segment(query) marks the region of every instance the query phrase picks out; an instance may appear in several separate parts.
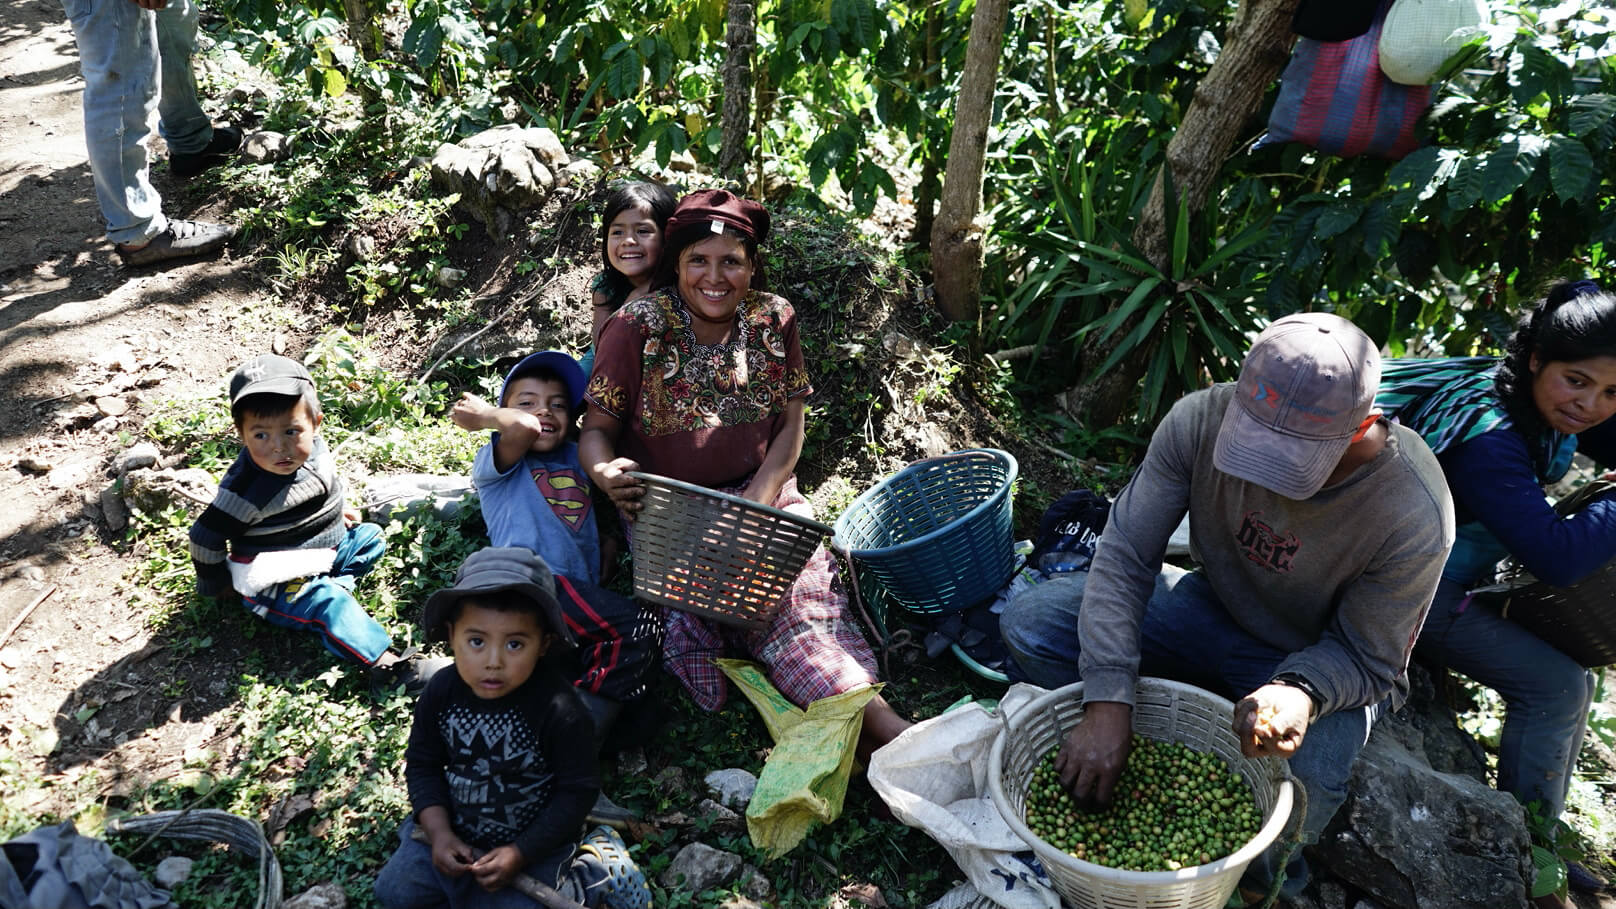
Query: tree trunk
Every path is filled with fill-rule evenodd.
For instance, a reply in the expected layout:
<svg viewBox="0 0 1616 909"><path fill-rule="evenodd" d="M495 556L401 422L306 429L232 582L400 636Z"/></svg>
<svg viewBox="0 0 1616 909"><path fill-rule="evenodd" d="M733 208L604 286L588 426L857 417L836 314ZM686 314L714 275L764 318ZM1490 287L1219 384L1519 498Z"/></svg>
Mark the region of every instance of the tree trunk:
<svg viewBox="0 0 1616 909"><path fill-rule="evenodd" d="M983 168L999 59L1002 49L1008 0L978 0L972 19L941 196L941 204L931 232L931 255L937 304L944 315L954 321L976 322L979 315L983 228L977 221L982 205Z"/></svg>
<svg viewBox="0 0 1616 909"><path fill-rule="evenodd" d="M381 57L384 49L384 39L376 11L372 8L370 0L343 0L342 4L350 38L354 43L363 58L368 61L375 61Z"/></svg>
<svg viewBox="0 0 1616 909"><path fill-rule="evenodd" d="M1241 0L1218 58L1196 88L1193 99L1166 150L1166 163L1171 167L1176 194L1193 214L1205 204L1224 162L1244 132L1245 124L1256 112L1265 93L1283 69L1296 38L1289 27L1299 0ZM1149 357L1130 357L1108 374L1066 392L1065 408L1091 426L1105 427L1116 424L1136 391ZM1159 172L1151 196L1136 222L1132 241L1158 268L1166 266L1172 243L1166 232L1163 182ZM1079 350L1079 366L1084 374L1109 356L1112 339L1126 336L1135 323L1130 322L1111 334L1107 342L1087 338Z"/></svg>
<svg viewBox="0 0 1616 909"><path fill-rule="evenodd" d="M729 0L726 36L727 51L723 69L722 139L718 171L727 178L743 182L746 165L746 143L750 125L751 57L756 41L755 9L751 0Z"/></svg>

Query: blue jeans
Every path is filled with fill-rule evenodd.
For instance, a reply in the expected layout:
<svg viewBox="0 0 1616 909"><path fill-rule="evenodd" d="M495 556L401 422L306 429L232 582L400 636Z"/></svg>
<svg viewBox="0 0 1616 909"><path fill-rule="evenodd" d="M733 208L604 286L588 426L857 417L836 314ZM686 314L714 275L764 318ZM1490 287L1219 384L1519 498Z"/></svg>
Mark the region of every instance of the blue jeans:
<svg viewBox="0 0 1616 909"><path fill-rule="evenodd" d="M490 892L482 889L471 874L464 874L457 878L444 875L433 866L430 846L410 837L416 825L412 817L406 820L399 833L400 846L378 874L373 890L377 900L385 909L533 909L539 905L535 900L511 888ZM577 901L581 901L582 891L560 875L573 851L571 846L528 865L523 871L538 881L546 883Z"/></svg>
<svg viewBox="0 0 1616 909"><path fill-rule="evenodd" d="M1572 659L1482 601L1466 601L1463 585L1445 578L1441 582L1428 617L1416 644L1416 655L1424 662L1451 668L1495 690L1505 702L1506 712L1498 755L1498 788L1513 795L1523 804L1538 801L1545 816L1553 819L1562 813L1582 741L1595 686L1594 676Z"/></svg>
<svg viewBox="0 0 1616 909"><path fill-rule="evenodd" d="M1235 702L1270 681L1277 667L1290 653L1256 639L1233 622L1202 575L1165 565L1144 613L1141 630L1139 675L1185 681ZM1052 689L1080 680L1077 669L1079 652L1078 619L1087 572L1058 576L1021 593L1008 604L1001 618L1001 632L1015 663L1013 676ZM1373 723L1388 702L1369 707L1340 711L1321 717L1308 728L1302 747L1289 760L1291 772L1307 791L1307 811L1301 829L1303 843L1314 843L1345 799L1352 765L1366 741ZM1286 844L1276 843L1246 872L1246 886L1266 889L1273 881ZM1287 865L1282 895L1293 899L1306 885L1309 871L1299 850Z"/></svg>
<svg viewBox="0 0 1616 909"><path fill-rule="evenodd" d="M143 10L129 0L61 0L75 34L85 86L83 94L85 137L97 196L107 227L107 236L113 243L140 243L162 233L167 227L159 195L149 182L149 120L154 109L159 115L159 129L172 154L199 153L212 139L212 123L200 106L190 60L195 50L198 12L193 0L170 0L161 11Z"/></svg>
<svg viewBox="0 0 1616 909"><path fill-rule="evenodd" d="M279 626L313 631L320 634L326 649L340 657L372 665L390 646L389 633L367 613L354 597L352 591L355 578L368 574L385 550L382 529L375 524L359 524L349 528L339 547L330 574L278 584L255 597L243 597L244 605L256 615Z"/></svg>

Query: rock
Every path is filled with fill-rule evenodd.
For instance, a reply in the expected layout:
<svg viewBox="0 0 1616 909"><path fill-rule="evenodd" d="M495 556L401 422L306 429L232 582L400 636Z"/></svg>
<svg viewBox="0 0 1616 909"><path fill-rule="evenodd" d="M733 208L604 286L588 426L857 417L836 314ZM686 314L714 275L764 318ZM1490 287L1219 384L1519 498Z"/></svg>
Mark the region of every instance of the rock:
<svg viewBox="0 0 1616 909"><path fill-rule="evenodd" d="M671 765L658 772L653 780L659 791L668 792L682 792L688 789L685 769L679 766Z"/></svg>
<svg viewBox="0 0 1616 909"><path fill-rule="evenodd" d="M619 754L617 762L618 772L623 775L637 778L645 776L648 772L648 763L643 749L636 747L624 751Z"/></svg>
<svg viewBox="0 0 1616 909"><path fill-rule="evenodd" d="M452 289L459 286L464 280L467 274L465 270L441 265L434 274L435 283L445 289Z"/></svg>
<svg viewBox="0 0 1616 909"><path fill-rule="evenodd" d="M87 460L79 460L64 464L55 465L47 477L47 483L54 488L61 489L70 489L82 486L89 480L92 474L92 464Z"/></svg>
<svg viewBox="0 0 1616 909"><path fill-rule="evenodd" d="M145 469L133 470L124 477L123 494L125 503L131 508L147 512L156 512L176 503L185 503L198 513L214 497L218 487L209 472L198 468L176 469Z"/></svg>
<svg viewBox="0 0 1616 909"><path fill-rule="evenodd" d="M117 417L127 413L130 406L126 400L120 396L112 395L98 396L94 402L98 411L105 416Z"/></svg>
<svg viewBox="0 0 1616 909"><path fill-rule="evenodd" d="M118 416L114 415L108 415L101 419L94 422L90 427L92 431L101 434L110 434L116 431L120 425Z"/></svg>
<svg viewBox="0 0 1616 909"><path fill-rule="evenodd" d="M1357 889L1384 907L1418 906L1422 909L1472 909L1523 905L1531 876L1529 839L1522 810L1511 795L1494 790L1468 772L1444 772L1432 769L1424 744L1431 742L1440 762L1452 761L1464 751L1442 744L1442 737L1430 733L1443 724L1453 727L1453 712L1432 698L1430 676L1418 665L1410 668L1412 699L1402 711L1379 721L1353 769L1348 798L1308 857L1316 869Z"/></svg>
<svg viewBox="0 0 1616 909"><path fill-rule="evenodd" d="M13 577L21 580L39 582L43 582L46 577L44 570L39 566L29 563L21 563L16 566L12 573Z"/></svg>
<svg viewBox="0 0 1616 909"><path fill-rule="evenodd" d="M520 223L517 213L540 206L555 188L554 169L566 164L568 157L551 130L540 128L522 128L508 124L490 129L455 144L441 144L431 160L432 180L440 189L460 194L460 204L493 234L510 235L512 225Z"/></svg>
<svg viewBox="0 0 1616 909"><path fill-rule="evenodd" d="M253 163L263 163L279 161L289 157L291 152L291 143L286 135L275 131L261 130L244 137L239 154L242 158Z"/></svg>
<svg viewBox="0 0 1616 909"><path fill-rule="evenodd" d="M224 98L224 102L227 106L240 107L251 107L267 100L267 93L262 87L248 84L242 84L229 89Z"/></svg>
<svg viewBox="0 0 1616 909"><path fill-rule="evenodd" d="M770 880L758 869L750 864L743 864L739 873L737 881L742 895L747 898L763 904L769 904L774 899L775 889Z"/></svg>
<svg viewBox="0 0 1616 909"><path fill-rule="evenodd" d="M116 468L119 475L126 474L132 470L156 466L161 459L161 452L153 442L141 442L132 446L119 455L116 461Z"/></svg>
<svg viewBox="0 0 1616 909"><path fill-rule="evenodd" d="M515 124L504 124L484 131L465 140L461 144L469 148L491 148L518 145L527 148L535 158L551 168L567 165L569 157L554 131L544 127L521 127Z"/></svg>
<svg viewBox="0 0 1616 909"><path fill-rule="evenodd" d="M158 886L170 890L187 879L191 872L194 863L192 859L180 856L170 856L161 860L153 871L153 878Z"/></svg>
<svg viewBox="0 0 1616 909"><path fill-rule="evenodd" d="M585 159L575 159L560 170L557 179L559 184L576 185L589 182L597 177L602 170L595 162Z"/></svg>
<svg viewBox="0 0 1616 909"><path fill-rule="evenodd" d="M363 488L362 507L367 519L383 522L397 516L415 514L429 509L440 518L447 520L457 516L466 500L476 494L469 477L422 474L402 474L372 478Z"/></svg>
<svg viewBox="0 0 1616 909"><path fill-rule="evenodd" d="M695 808L696 815L707 819L715 826L730 829L739 829L743 824L743 819L740 814L711 799L703 799Z"/></svg>
<svg viewBox="0 0 1616 909"><path fill-rule="evenodd" d="M718 904L718 909L764 909L764 904L745 896L737 896L733 895L728 897L722 902Z"/></svg>
<svg viewBox="0 0 1616 909"><path fill-rule="evenodd" d="M333 882L326 882L314 886L300 894L289 899L281 904L284 909L345 909L347 904L345 892L341 886Z"/></svg>
<svg viewBox="0 0 1616 909"><path fill-rule="evenodd" d="M48 474L54 467L53 462L44 458L32 456L25 456L16 462L17 468L25 472L36 474Z"/></svg>
<svg viewBox="0 0 1616 909"><path fill-rule="evenodd" d="M114 483L101 490L98 503L101 515L110 530L114 532L120 532L127 526L129 518L129 511L124 501L118 484Z"/></svg>
<svg viewBox="0 0 1616 909"><path fill-rule="evenodd" d="M680 850L658 879L664 887L698 893L727 884L736 878L743 862L740 856L699 843L691 843Z"/></svg>
<svg viewBox="0 0 1616 909"><path fill-rule="evenodd" d="M757 778L749 772L739 768L732 768L709 772L703 779L710 792L725 806L738 811L744 811L749 803L757 784Z"/></svg>
<svg viewBox="0 0 1616 909"><path fill-rule="evenodd" d="M350 235L344 244L343 248L356 262L369 262L375 257L376 242L370 235L356 232Z"/></svg>

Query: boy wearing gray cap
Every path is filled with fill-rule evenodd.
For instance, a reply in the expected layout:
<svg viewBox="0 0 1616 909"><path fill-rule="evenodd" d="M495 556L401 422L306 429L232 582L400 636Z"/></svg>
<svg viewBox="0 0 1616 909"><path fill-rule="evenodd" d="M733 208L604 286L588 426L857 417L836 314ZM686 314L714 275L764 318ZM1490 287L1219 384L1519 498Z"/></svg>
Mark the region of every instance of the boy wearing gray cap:
<svg viewBox="0 0 1616 909"><path fill-rule="evenodd" d="M649 891L620 838L608 828L598 827L580 842L585 820L599 790L591 719L569 681L548 656L577 646L559 605L553 576L543 559L523 547L486 548L471 554L461 566L452 587L435 592L424 605L422 623L429 641L448 640L454 657L454 670L435 673L417 702L406 753L406 779L413 811L400 832L400 845L373 885L378 902L389 909L474 906L523 907L540 905L516 888L521 874L577 903L626 909L649 906Z"/></svg>
<svg viewBox="0 0 1616 909"><path fill-rule="evenodd" d="M213 501L189 529L190 549L200 595L211 598L238 592L248 610L276 625L315 631L330 652L384 672L382 679L410 683L412 679L392 676L412 664L390 649L390 636L353 597L353 580L370 572L386 548L380 526L359 522L358 513L345 508L342 482L319 432L323 415L311 376L300 362L268 353L243 364L230 379L231 416L244 447L222 479Z"/></svg>
<svg viewBox="0 0 1616 909"><path fill-rule="evenodd" d="M1455 537L1454 512L1441 469L1418 435L1372 411L1380 371L1378 350L1355 325L1331 314L1298 314L1275 321L1259 336L1244 361L1238 380L1188 395L1175 405L1153 435L1144 460L1113 506L1089 571L1051 580L1010 602L1000 625L1021 677L1051 688L1083 680L1086 718L1067 735L1056 762L1064 783L1080 804L1107 805L1128 758L1136 680L1142 675L1183 680L1235 701L1234 730L1246 755L1286 757L1309 799L1301 834L1313 843L1346 796L1349 772L1376 716L1406 699L1408 658ZM1166 543L1187 512L1195 572L1162 565ZM1279 849L1272 849L1247 872L1241 891L1254 901L1276 881ZM1282 894L1292 899L1308 882L1300 852L1287 867Z"/></svg>

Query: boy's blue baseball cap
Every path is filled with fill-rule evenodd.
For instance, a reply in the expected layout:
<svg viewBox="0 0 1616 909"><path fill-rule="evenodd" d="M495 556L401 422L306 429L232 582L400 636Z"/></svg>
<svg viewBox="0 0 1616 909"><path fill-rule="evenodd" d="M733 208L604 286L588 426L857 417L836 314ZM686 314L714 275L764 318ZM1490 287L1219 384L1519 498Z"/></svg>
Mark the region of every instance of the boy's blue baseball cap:
<svg viewBox="0 0 1616 909"><path fill-rule="evenodd" d="M507 392L512 381L547 369L560 377L566 387L570 408L575 414L582 400L588 379L575 359L562 351L548 350L534 353L525 357L510 370L502 385L499 397L500 407L505 405Z"/></svg>

